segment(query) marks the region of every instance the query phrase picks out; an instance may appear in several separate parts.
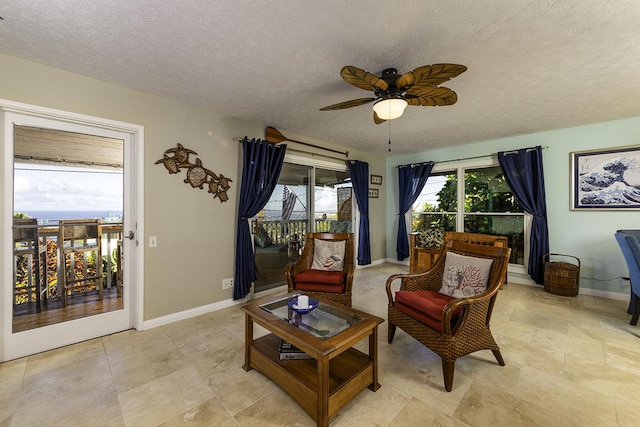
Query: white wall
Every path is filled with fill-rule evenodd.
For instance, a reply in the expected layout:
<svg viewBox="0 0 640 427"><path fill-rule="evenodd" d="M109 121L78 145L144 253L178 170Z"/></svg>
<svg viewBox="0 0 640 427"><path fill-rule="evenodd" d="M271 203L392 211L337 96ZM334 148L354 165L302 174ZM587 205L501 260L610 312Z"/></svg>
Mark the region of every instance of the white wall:
<svg viewBox="0 0 640 427"><path fill-rule="evenodd" d="M613 234L617 229L640 228L640 211L570 211L570 152L640 144L640 117L609 122L476 143L468 145L424 152L407 156L395 156L387 160L387 194L395 194L387 203L387 256L393 258L395 254L398 203L397 194L397 165L432 160L437 161L492 154L498 152L541 145L549 147L543 151L543 155L550 244L550 252L573 255L581 260L580 287L589 288L605 293L619 293L628 294L628 283L618 278L629 274Z"/></svg>

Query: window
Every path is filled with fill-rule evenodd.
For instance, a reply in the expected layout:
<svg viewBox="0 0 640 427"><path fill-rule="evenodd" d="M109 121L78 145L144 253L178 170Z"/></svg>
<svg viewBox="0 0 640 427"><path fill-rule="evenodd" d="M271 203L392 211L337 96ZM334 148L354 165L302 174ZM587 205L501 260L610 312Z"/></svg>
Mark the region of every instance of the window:
<svg viewBox="0 0 640 427"><path fill-rule="evenodd" d="M525 237L529 222L527 216L509 189L499 166L495 164L470 167L462 167L432 172L423 190L413 206L412 219L412 232L420 232L430 228L441 228L447 231L460 231L507 236L512 251L510 264L525 265Z"/></svg>
<svg viewBox="0 0 640 427"><path fill-rule="evenodd" d="M420 195L413 206L412 225L412 232L420 232L430 228L441 228L447 231L456 231L457 215L457 175L455 171L432 173L429 177Z"/></svg>

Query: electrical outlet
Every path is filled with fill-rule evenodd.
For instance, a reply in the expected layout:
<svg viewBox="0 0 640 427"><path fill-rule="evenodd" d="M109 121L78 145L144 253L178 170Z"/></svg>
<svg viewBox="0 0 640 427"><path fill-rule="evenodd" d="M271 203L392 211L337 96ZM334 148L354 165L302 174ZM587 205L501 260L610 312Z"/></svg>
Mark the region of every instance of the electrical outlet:
<svg viewBox="0 0 640 427"><path fill-rule="evenodd" d="M222 284L222 289L227 289L232 288L234 283L234 279L232 278L226 278L228 279L223 279Z"/></svg>

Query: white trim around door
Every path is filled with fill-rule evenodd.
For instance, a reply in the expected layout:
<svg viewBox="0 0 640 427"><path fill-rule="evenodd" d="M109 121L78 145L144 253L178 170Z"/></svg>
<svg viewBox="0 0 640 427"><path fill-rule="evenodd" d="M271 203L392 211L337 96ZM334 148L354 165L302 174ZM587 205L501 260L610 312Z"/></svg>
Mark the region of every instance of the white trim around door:
<svg viewBox="0 0 640 427"><path fill-rule="evenodd" d="M144 244L138 244L144 234L144 156L144 126L35 106L0 99L0 140L3 146L0 152L0 162L3 166L2 177L2 209L0 213L0 227L2 231L0 241L1 290L0 327L0 362L9 360L109 334L119 330L134 328L143 329L144 268ZM12 224L13 202L13 124L20 124L101 135L123 139L125 153L124 173L126 178L124 189L125 221L122 228L125 235L130 230L134 232L134 239L125 241L126 267L124 280L126 291L123 310L98 315L17 333L12 332L12 287L13 279Z"/></svg>

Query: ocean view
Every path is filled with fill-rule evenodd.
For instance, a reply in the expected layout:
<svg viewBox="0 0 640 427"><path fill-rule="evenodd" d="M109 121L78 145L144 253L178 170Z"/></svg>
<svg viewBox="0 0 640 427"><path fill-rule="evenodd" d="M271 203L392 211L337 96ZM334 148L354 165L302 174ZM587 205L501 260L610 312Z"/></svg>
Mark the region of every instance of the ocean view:
<svg viewBox="0 0 640 427"><path fill-rule="evenodd" d="M55 224L60 220L71 219L87 219L98 218L102 219L104 223L117 223L122 222L122 211L94 210L27 210L25 211L16 211L16 213L22 213L32 218L38 219L38 223L42 225Z"/></svg>

